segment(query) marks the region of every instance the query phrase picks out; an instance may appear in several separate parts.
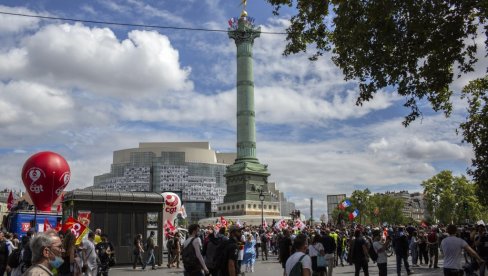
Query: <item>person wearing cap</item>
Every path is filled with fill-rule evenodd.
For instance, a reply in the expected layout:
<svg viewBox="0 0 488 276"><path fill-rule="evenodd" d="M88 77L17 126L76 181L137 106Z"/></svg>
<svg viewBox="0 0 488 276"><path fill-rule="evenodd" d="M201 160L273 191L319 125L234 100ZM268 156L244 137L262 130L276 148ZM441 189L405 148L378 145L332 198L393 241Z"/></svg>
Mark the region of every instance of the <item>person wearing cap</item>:
<svg viewBox="0 0 488 276"><path fill-rule="evenodd" d="M474 244L477 252L481 259L485 260L483 261L485 262L480 265L480 270L479 274L480 276L484 276L485 275L486 267L486 262L488 262L488 235L486 231L485 225L481 223L477 225L477 229L478 233L475 239L475 243Z"/></svg>
<svg viewBox="0 0 488 276"><path fill-rule="evenodd" d="M238 260L239 248L238 243L241 241L243 228L235 225L229 226L229 239L225 242L225 246L223 254L224 258L223 259L224 261L221 267L220 276L236 276L238 273Z"/></svg>
<svg viewBox="0 0 488 276"><path fill-rule="evenodd" d="M470 255L477 260L480 265L484 265L484 261L480 257L463 239L456 237L457 227L451 224L447 228L448 237L443 239L441 243L441 248L444 255L444 263L443 268L445 276L451 276L463 275L464 271L463 271L461 262L462 260L462 253L463 248Z"/></svg>

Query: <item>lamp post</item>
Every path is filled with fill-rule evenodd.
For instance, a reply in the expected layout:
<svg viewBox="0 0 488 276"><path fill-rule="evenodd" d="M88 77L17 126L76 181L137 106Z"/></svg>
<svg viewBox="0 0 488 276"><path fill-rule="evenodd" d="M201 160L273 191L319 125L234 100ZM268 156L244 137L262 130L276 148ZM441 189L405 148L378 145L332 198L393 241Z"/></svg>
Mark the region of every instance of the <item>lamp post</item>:
<svg viewBox="0 0 488 276"><path fill-rule="evenodd" d="M264 195L262 190L260 190L259 199L261 202L261 228L265 229L264 228L264 205L265 195Z"/></svg>

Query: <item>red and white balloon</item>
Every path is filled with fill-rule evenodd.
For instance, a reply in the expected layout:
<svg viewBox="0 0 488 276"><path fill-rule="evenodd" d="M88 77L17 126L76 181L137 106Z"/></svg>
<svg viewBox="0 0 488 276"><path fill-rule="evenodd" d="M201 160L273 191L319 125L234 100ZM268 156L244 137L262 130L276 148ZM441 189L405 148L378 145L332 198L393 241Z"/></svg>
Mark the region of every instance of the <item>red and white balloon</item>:
<svg viewBox="0 0 488 276"><path fill-rule="evenodd" d="M181 200L177 194L170 192L164 192L166 193L162 193L163 199L165 203L163 213L165 223L167 219L171 221L169 222L173 222L181 208Z"/></svg>
<svg viewBox="0 0 488 276"><path fill-rule="evenodd" d="M70 168L66 160L60 155L53 152L45 151L32 155L25 163L22 170L22 179L26 189L30 196L34 204L38 210L49 212L53 204L68 184L71 177Z"/></svg>

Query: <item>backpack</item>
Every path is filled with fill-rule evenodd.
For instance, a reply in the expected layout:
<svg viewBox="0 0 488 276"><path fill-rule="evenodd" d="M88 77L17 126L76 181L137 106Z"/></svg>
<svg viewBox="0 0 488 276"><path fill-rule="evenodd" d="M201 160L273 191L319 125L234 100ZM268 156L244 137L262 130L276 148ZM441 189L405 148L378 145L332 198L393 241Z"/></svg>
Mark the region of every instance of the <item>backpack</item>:
<svg viewBox="0 0 488 276"><path fill-rule="evenodd" d="M374 248L373 244L370 240L370 246L368 252L369 255L371 259L374 263L376 263L378 259L378 255L375 249Z"/></svg>
<svg viewBox="0 0 488 276"><path fill-rule="evenodd" d="M201 269L201 266L197 257L196 258L196 253L193 244L193 242L195 238L192 238L189 244L187 244L186 248L185 246L182 252L182 259L184 267L186 272L192 272L197 271Z"/></svg>
<svg viewBox="0 0 488 276"><path fill-rule="evenodd" d="M16 268L20 265L21 261L21 249L19 248L16 249L15 248L9 256L8 255L7 265L12 268Z"/></svg>
<svg viewBox="0 0 488 276"><path fill-rule="evenodd" d="M229 257L228 254L228 250L226 250L227 247L229 243L229 241L230 240L222 239L216 249L216 252L220 253L219 254L215 254L213 261L214 264L216 264L219 271L224 271L228 269L227 266ZM228 274L229 273L225 273L224 275Z"/></svg>
<svg viewBox="0 0 488 276"><path fill-rule="evenodd" d="M304 255L306 254L302 255L298 261L292 268L288 276L301 276L302 274L303 267L302 266L302 259L306 256Z"/></svg>

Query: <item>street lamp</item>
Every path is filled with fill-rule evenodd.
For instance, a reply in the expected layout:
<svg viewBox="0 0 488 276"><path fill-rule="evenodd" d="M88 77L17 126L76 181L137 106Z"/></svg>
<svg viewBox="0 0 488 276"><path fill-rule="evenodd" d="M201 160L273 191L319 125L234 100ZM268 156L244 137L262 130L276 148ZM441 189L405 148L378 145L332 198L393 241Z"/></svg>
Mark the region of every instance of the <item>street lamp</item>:
<svg viewBox="0 0 488 276"><path fill-rule="evenodd" d="M264 207L263 203L265 199L265 195L264 195L262 190L260 190L259 199L261 202L261 228L265 229L264 228Z"/></svg>

